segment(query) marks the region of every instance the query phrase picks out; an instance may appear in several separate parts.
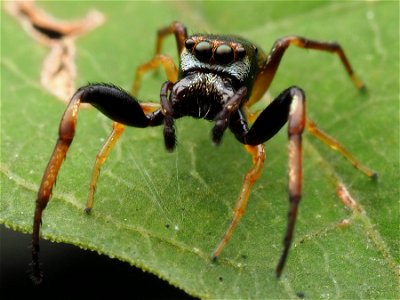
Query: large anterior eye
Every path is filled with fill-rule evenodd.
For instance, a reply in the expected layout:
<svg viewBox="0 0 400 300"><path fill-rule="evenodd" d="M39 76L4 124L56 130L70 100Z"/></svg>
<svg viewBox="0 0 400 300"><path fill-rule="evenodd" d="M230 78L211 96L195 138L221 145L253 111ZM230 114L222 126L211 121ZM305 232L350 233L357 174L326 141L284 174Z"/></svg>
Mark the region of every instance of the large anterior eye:
<svg viewBox="0 0 400 300"><path fill-rule="evenodd" d="M223 44L219 46L218 46L215 52L215 53L214 57L217 62L223 64L227 64L233 61L234 57L234 53L232 48L229 45Z"/></svg>
<svg viewBox="0 0 400 300"><path fill-rule="evenodd" d="M212 54L212 48L210 43L206 41L202 41L198 43L195 48L195 56L201 61L207 61L211 58Z"/></svg>

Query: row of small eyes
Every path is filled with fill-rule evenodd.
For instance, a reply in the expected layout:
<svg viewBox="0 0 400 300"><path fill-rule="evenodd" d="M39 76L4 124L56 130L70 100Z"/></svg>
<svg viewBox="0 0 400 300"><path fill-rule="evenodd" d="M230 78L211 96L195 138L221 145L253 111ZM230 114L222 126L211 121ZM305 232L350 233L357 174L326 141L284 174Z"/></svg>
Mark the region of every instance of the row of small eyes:
<svg viewBox="0 0 400 300"><path fill-rule="evenodd" d="M203 40L197 43L192 39L190 38L185 41L185 45L186 49L190 50L195 55L198 60L205 62L210 62L212 57L217 63L222 64L227 64L231 62L235 59L235 54L237 60L242 59L246 54L246 50L242 47L237 47L236 51L227 44L222 44L217 47L213 52L212 44L208 41Z"/></svg>

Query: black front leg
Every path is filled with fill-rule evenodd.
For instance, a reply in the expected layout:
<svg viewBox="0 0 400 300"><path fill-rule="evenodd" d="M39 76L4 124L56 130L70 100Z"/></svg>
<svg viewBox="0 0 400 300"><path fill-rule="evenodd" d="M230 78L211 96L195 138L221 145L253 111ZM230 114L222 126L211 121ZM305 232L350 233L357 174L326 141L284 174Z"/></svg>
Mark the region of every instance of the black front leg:
<svg viewBox="0 0 400 300"><path fill-rule="evenodd" d="M162 124L163 117L159 110L147 115L146 116L136 98L132 96L122 89L116 86L109 84L90 84L79 89L74 96L75 98L78 93L80 96L80 101L83 103L89 103L95 107L112 120L125 125L142 128L150 126L156 126Z"/></svg>
<svg viewBox="0 0 400 300"><path fill-rule="evenodd" d="M296 109L299 105L303 106L303 102L305 98L304 93L299 87L291 87L282 92L258 117L251 128L243 137L242 142L246 144L255 145L263 143L267 141L275 135L285 124L289 120L291 123L289 111ZM301 104L293 100L301 98ZM304 118L303 123L305 123L305 115Z"/></svg>
<svg viewBox="0 0 400 300"><path fill-rule="evenodd" d="M34 282L39 283L42 279L42 274L39 265L38 255L39 253L39 234L43 210L45 209L50 198L61 165L64 160L75 135L75 130L80 104L82 102L91 104L113 120L121 124L137 127L141 127L154 126L162 124L163 116L159 111L145 115L142 108L135 98L131 96L120 88L110 85L104 84L91 84L81 88L74 94L67 107L61 120L59 127L59 137L42 178L36 201L36 205L33 222L32 245L32 278Z"/></svg>
<svg viewBox="0 0 400 300"><path fill-rule="evenodd" d="M305 125L306 120L305 111L305 96L303 91L299 88L295 87L291 87L282 92L257 118L250 130L247 129L247 124L241 114L236 115L230 126L236 137L240 142L250 145L258 145L264 143L275 135L283 126L288 121L289 152L288 171L289 207L287 228L284 240L284 248L280 259L276 269L276 275L279 277L285 264L288 253L292 240L296 220L298 205L301 197L302 175L302 135Z"/></svg>

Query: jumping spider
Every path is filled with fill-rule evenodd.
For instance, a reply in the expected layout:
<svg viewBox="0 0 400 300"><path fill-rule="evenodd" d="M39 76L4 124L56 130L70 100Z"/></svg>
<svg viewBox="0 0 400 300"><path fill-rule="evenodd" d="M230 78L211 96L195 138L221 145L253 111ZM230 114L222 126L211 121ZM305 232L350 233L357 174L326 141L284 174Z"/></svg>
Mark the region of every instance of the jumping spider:
<svg viewBox="0 0 400 300"><path fill-rule="evenodd" d="M58 140L42 179L36 202L32 237L33 279L40 282L42 274L39 268L38 256L39 250L39 232L43 212L48 202L60 168L75 134L75 129L80 103L89 103L114 121L112 132L98 154L94 165L86 209L87 213L92 209L95 188L100 168L123 131L125 126L143 127L164 125L163 133L166 149L172 152L176 144L174 125L175 119L186 116L206 119L214 122L211 137L214 144L219 144L225 131L228 127L238 140L252 156L253 166L245 175L231 222L219 244L212 255L213 261L217 258L230 238L245 210L252 186L261 174L265 157L263 144L275 135L287 121L289 142L288 153L288 175L289 205L288 222L283 244L283 250L276 269L276 276L280 276L284 266L292 240L298 207L301 196L302 174L302 129L307 128L312 134L347 158L355 167L371 178L376 177L376 173L361 165L342 145L316 127L314 123L306 117L304 91L295 85L285 90L259 114L250 112L249 108L258 101L268 89L276 73L283 55L288 47L292 45L302 48L329 52L337 54L357 89L364 90L364 84L356 77L344 52L339 44L330 42L320 42L296 36L289 36L278 39L268 55L255 45L245 39L230 35L198 34L188 36L186 27L177 21L158 31L155 56L147 63L138 68L131 95L122 89L110 84L92 84L79 88L72 97L61 120ZM161 85L160 104L139 102L135 96L141 84L141 78L144 73L158 68L161 64L168 79ZM175 34L179 58L179 71L170 57L160 53L165 36ZM248 127L248 120L253 124Z"/></svg>

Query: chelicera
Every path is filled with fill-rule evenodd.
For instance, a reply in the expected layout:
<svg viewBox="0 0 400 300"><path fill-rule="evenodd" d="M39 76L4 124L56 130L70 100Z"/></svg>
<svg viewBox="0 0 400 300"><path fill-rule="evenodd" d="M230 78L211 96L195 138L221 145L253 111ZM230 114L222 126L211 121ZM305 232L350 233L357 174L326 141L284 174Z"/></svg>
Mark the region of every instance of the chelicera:
<svg viewBox="0 0 400 300"><path fill-rule="evenodd" d="M260 176L264 162L264 143L274 136L284 125L288 122L288 181L289 203L288 221L283 243L283 250L276 268L276 276L281 276L292 241L302 186L302 136L304 128L332 148L338 151L344 156L358 169L371 178L376 178L376 173L359 163L341 144L318 128L315 123L306 117L304 91L298 87L293 86L286 89L262 111L258 113L252 113L249 108L258 101L269 88L287 48L292 45L302 48L334 53L339 57L346 71L357 88L363 91L364 85L355 74L344 52L339 44L331 42L321 42L296 36L289 36L278 39L268 55L255 45L247 40L236 36L226 35L198 34L188 36L186 27L177 21L158 31L155 56L147 63L138 67L131 94L111 84L90 84L77 90L72 97L60 122L58 139L44 174L38 193L34 217L32 241L33 277L36 281L41 281L41 273L38 260L39 248L39 232L43 212L48 202L60 168L74 137L80 103L89 103L114 121L112 132L99 152L94 164L86 208L86 212L91 212L96 184L100 169L126 126L143 128L151 126L163 126L163 133L166 149L172 152L176 144L174 124L175 120L185 116L210 120L215 123L210 136L214 144L219 144L227 127L251 155L253 165L245 175L231 222L224 235L211 256L214 261L221 253L245 211L252 185ZM139 102L136 95L141 85L142 75L161 66L164 70L168 80L160 86L160 104ZM162 45L165 37L175 35L179 57L179 70L171 57L161 54Z"/></svg>

